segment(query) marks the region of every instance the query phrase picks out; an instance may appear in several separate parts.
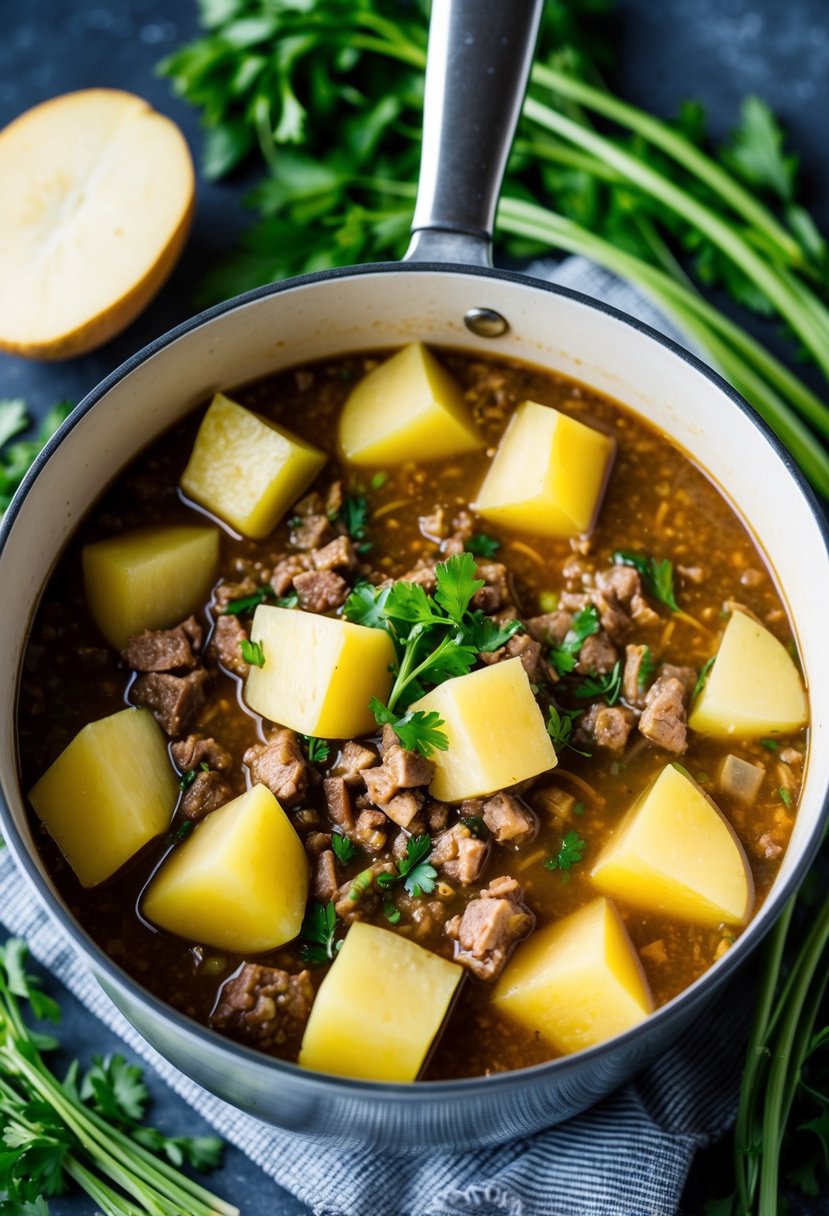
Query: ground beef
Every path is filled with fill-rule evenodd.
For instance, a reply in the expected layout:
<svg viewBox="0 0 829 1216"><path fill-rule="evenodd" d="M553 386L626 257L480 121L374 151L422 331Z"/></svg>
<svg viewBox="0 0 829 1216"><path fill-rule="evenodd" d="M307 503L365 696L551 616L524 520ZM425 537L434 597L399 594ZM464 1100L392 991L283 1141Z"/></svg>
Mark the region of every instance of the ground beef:
<svg viewBox="0 0 829 1216"><path fill-rule="evenodd" d="M316 613L325 613L340 607L348 597L350 590L349 584L340 576L330 570L307 571L296 576L292 582L299 597L300 605L304 610Z"/></svg>
<svg viewBox="0 0 829 1216"><path fill-rule="evenodd" d="M311 887L313 898L325 904L332 900L338 889L338 880L335 855L331 849L324 849L315 859L312 870Z"/></svg>
<svg viewBox="0 0 829 1216"><path fill-rule="evenodd" d="M538 820L530 808L514 795L500 792L485 802L482 809L482 818L497 844L521 845L533 838L538 828Z"/></svg>
<svg viewBox="0 0 829 1216"><path fill-rule="evenodd" d="M430 858L431 864L440 869L447 878L467 885L477 881L485 864L489 850L488 843L473 835L463 823L457 823L436 837Z"/></svg>
<svg viewBox="0 0 829 1216"><path fill-rule="evenodd" d="M612 672L618 659L617 652L607 633L603 630L598 633L588 636L581 645L576 670L580 675L604 675Z"/></svg>
<svg viewBox="0 0 829 1216"><path fill-rule="evenodd" d="M299 805L306 796L313 773L312 767L304 757L296 732L285 728L278 728L266 744L256 743L245 752L243 762L249 767L252 784L260 783L267 786L284 807Z"/></svg>
<svg viewBox="0 0 829 1216"><path fill-rule="evenodd" d="M481 979L492 980L500 975L515 944L532 930L535 920L523 902L523 892L518 882L506 876L495 880L475 898L468 903L462 915L452 918L446 925L446 933L456 941L456 961L468 968Z"/></svg>
<svg viewBox="0 0 829 1216"><path fill-rule="evenodd" d="M147 630L129 639L122 653L125 663L134 670L141 672L167 672L177 670L192 670L198 663L197 654L201 647L203 635L202 627L193 615L186 620L170 630Z"/></svg>
<svg viewBox="0 0 829 1216"><path fill-rule="evenodd" d="M660 678L672 678L677 679L681 683L686 694L690 697L696 686L698 675L697 671L694 667L688 666L680 666L669 664L665 664L661 667L660 674Z"/></svg>
<svg viewBox="0 0 829 1216"><path fill-rule="evenodd" d="M379 854L385 850L388 837L387 831L389 820L385 814L379 810L367 809L360 812L355 824L353 834L354 839L368 854Z"/></svg>
<svg viewBox="0 0 829 1216"><path fill-rule="evenodd" d="M331 822L343 828L345 832L349 834L354 830L355 823L350 793L344 777L331 777L323 780L323 792L329 817Z"/></svg>
<svg viewBox="0 0 829 1216"><path fill-rule="evenodd" d="M232 756L215 738L192 734L185 739L173 743L170 749L173 761L181 772L192 770L205 762L211 770L225 771L232 766Z"/></svg>
<svg viewBox="0 0 829 1216"><path fill-rule="evenodd" d="M309 551L316 550L328 544L334 538L334 533L326 514L309 514L291 531L290 538L291 544L302 551Z"/></svg>
<svg viewBox="0 0 829 1216"><path fill-rule="evenodd" d="M484 587L480 589L473 595L470 605L471 609L479 609L487 613L493 613L511 601L511 594L508 581L508 574L506 566L499 562L478 561L476 569L476 578L484 580Z"/></svg>
<svg viewBox="0 0 829 1216"><path fill-rule="evenodd" d="M434 775L435 767L433 762L400 746L397 736L392 734L394 740L392 744L384 731L382 765L365 770L364 777L369 799L399 826L407 828L423 805L425 798L425 793L413 791L430 783Z"/></svg>
<svg viewBox="0 0 829 1216"><path fill-rule="evenodd" d="M572 613L562 610L557 611L536 616L525 621L525 627L529 635L537 641L544 644L560 644L570 629L572 622Z"/></svg>
<svg viewBox="0 0 829 1216"><path fill-rule="evenodd" d="M686 712L685 703L686 691L681 681L675 677L662 674L647 692L645 708L639 722L639 731L657 746L675 754L682 754L687 748Z"/></svg>
<svg viewBox="0 0 829 1216"><path fill-rule="evenodd" d="M294 1053L298 1051L314 997L313 987L307 970L293 976L282 970L245 962L237 973L225 982L220 991L218 1001L210 1019L211 1025L264 1051L290 1047Z"/></svg>
<svg viewBox="0 0 829 1216"><path fill-rule="evenodd" d="M269 581L272 589L278 598L285 597L291 591L294 578L312 569L312 559L307 554L293 554L279 560L274 567Z"/></svg>
<svg viewBox="0 0 829 1216"><path fill-rule="evenodd" d="M239 582L222 582L215 590L213 598L213 605L219 611L223 610L231 601L248 597L257 591L259 585L253 577L247 577Z"/></svg>
<svg viewBox="0 0 829 1216"><path fill-rule="evenodd" d="M579 721L578 728L579 736L594 745L620 755L626 746L635 721L634 715L629 709L619 706L610 707L603 703L595 703Z"/></svg>
<svg viewBox="0 0 829 1216"><path fill-rule="evenodd" d="M131 687L131 698L135 705L150 709L167 735L173 738L182 735L205 705L205 686L208 680L207 672L200 668L183 676L166 673L149 673L140 675Z"/></svg>
<svg viewBox="0 0 829 1216"><path fill-rule="evenodd" d="M621 606L628 607L634 595L641 594L641 577L635 568L623 565L614 565L608 569L598 573L595 580L596 586L601 592L614 596Z"/></svg>
<svg viewBox="0 0 829 1216"><path fill-rule="evenodd" d="M622 695L628 704L637 708L642 708L645 703L645 689L643 685L645 681L641 680L643 663L649 647L644 645L628 644L625 649L625 660L622 679Z"/></svg>
<svg viewBox="0 0 829 1216"><path fill-rule="evenodd" d="M218 771L199 771L185 792L179 809L187 819L198 822L208 814L229 802L234 796L232 788Z"/></svg>
<svg viewBox="0 0 829 1216"><path fill-rule="evenodd" d="M242 656L241 643L248 640L248 634L236 615L224 614L217 617L211 640L211 649L221 665L230 672L244 679L248 675L249 665Z"/></svg>
<svg viewBox="0 0 829 1216"><path fill-rule="evenodd" d="M338 536L325 546L312 552L311 556L316 570L321 571L328 571L341 569L350 570L355 567L356 563L353 545L346 536Z"/></svg>
<svg viewBox="0 0 829 1216"><path fill-rule="evenodd" d="M332 777L341 777L347 785L359 785L363 780L363 774L366 769L377 765L378 759L375 753L355 740L349 740L345 744L335 764L330 770Z"/></svg>
<svg viewBox="0 0 829 1216"><path fill-rule="evenodd" d="M401 576L401 581L411 582L422 587L428 595L434 594L437 587L435 568L436 562L434 558L424 558L419 558L414 567Z"/></svg>
<svg viewBox="0 0 829 1216"><path fill-rule="evenodd" d="M541 644L526 633L513 635L504 646L495 651L481 653L479 657L484 663L491 665L500 661L515 657L519 658L531 682L537 682L540 677L541 655Z"/></svg>

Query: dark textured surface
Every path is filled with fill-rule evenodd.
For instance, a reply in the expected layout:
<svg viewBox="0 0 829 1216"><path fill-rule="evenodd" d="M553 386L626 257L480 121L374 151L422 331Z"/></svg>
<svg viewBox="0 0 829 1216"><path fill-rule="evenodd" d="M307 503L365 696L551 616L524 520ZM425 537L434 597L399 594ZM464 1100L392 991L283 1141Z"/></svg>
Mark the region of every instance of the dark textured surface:
<svg viewBox="0 0 829 1216"><path fill-rule="evenodd" d="M623 95L659 114L671 114L681 99L693 95L705 101L714 133L722 136L736 118L740 99L750 91L765 97L784 120L801 155L809 202L824 228L829 227L829 157L826 152L826 116L829 110L829 3L821 0L689 0L620 0L618 82ZM153 76L156 61L196 31L195 0L27 0L23 5L0 0L0 127L33 104L63 91L96 85L126 88L139 93L180 124L197 153L200 133L194 113L171 97L166 82ZM190 314L191 293L207 266L231 245L245 218L238 205L244 184L238 180L218 186L200 183L195 227L182 261L164 290L141 318L114 342L71 364L35 364L0 354L0 397L22 395L39 415L57 398L79 399L103 376L143 344ZM307 1211L233 1149L212 1181L218 1191L241 1206L246 1216L292 1216ZM65 1008L63 1036L73 1055L118 1050L118 1042L66 994L57 992ZM193 1114L159 1082L154 1083L153 1119L170 1132L199 1134L203 1129ZM704 1180L725 1170L716 1152L702 1156L693 1172L684 1212L697 1216ZM85 1199L62 1199L53 1203L54 1216L89 1216L95 1208ZM765 326L757 331L775 345L775 338ZM627 1216L622 1196L618 1216Z"/></svg>

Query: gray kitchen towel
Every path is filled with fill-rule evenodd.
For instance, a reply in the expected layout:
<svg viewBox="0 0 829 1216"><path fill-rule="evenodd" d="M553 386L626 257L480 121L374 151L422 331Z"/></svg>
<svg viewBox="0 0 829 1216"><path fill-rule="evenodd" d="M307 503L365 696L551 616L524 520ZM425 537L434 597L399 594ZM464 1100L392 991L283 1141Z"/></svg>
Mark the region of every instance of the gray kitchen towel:
<svg viewBox="0 0 829 1216"><path fill-rule="evenodd" d="M0 918L8 931L26 939L34 956L223 1135L320 1216L583 1216L672 1216L676 1213L689 1166L697 1149L719 1138L733 1118L749 1004L732 983L706 1016L656 1064L609 1098L565 1124L496 1148L449 1156L398 1157L361 1150L333 1149L270 1127L210 1095L156 1053L125 1020L85 968L60 930L52 923L5 850L0 855ZM630 287L580 258L561 264L539 263L532 272L617 306L681 341L664 317Z"/></svg>

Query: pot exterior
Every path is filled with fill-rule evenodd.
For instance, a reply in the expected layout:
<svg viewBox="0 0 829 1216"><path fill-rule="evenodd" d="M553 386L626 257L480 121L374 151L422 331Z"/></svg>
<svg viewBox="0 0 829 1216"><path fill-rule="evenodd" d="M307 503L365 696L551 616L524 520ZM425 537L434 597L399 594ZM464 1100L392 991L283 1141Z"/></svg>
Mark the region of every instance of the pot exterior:
<svg viewBox="0 0 829 1216"><path fill-rule="evenodd" d="M762 938L815 855L825 822L829 767L829 681L825 681L825 605L829 600L829 559L824 524L813 498L790 460L744 403L703 365L654 333L585 298L512 274L412 264L335 272L277 285L216 308L148 347L95 390L41 455L0 530L0 585L4 588L3 643L0 647L0 780L7 804L0 816L7 842L38 893L117 1005L154 1046L187 1074L241 1109L295 1131L341 1143L444 1152L506 1141L569 1117L608 1093L665 1050ZM671 438L718 484L754 533L776 575L791 616L811 700L812 735L803 794L792 841L774 888L744 936L704 977L633 1031L591 1050L528 1070L472 1080L400 1086L345 1081L313 1074L243 1048L183 1018L146 993L104 956L64 908L38 857L17 775L16 710L19 673L29 627L45 582L66 541L106 487L142 448L213 393L290 366L351 352L395 347L413 340L523 360L583 381L615 398ZM496 338L475 337L464 325L465 313L492 308L509 322L506 333Z"/></svg>

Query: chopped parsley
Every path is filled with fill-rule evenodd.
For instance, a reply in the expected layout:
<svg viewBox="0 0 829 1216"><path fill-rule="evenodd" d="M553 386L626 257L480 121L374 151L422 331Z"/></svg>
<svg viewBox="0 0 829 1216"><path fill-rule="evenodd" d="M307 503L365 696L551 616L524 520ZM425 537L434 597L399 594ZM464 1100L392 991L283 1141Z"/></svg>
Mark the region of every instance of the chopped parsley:
<svg viewBox="0 0 829 1216"><path fill-rule="evenodd" d="M357 852L357 848L353 841L341 833L333 832L331 842L332 849L338 862L343 865L348 864L355 856Z"/></svg>
<svg viewBox="0 0 829 1216"><path fill-rule="evenodd" d="M490 558L494 557L501 547L501 543L498 539L483 533L479 533L472 536L466 541L464 547L466 551L475 555Z"/></svg>
<svg viewBox="0 0 829 1216"><path fill-rule="evenodd" d="M243 659L252 666L263 667L265 662L265 656L262 646L259 642L251 641L245 638L240 641L240 648Z"/></svg>
<svg viewBox="0 0 829 1216"><path fill-rule="evenodd" d="M345 497L339 510L331 516L332 521L337 520L343 525L347 533L356 544L357 552L363 554L371 550L371 543L365 539L368 514L368 501L363 495Z"/></svg>
<svg viewBox="0 0 829 1216"><path fill-rule="evenodd" d="M772 752L778 751L780 746L779 741L771 738L765 738L760 740L760 745L765 749Z"/></svg>
<svg viewBox="0 0 829 1216"><path fill-rule="evenodd" d="M582 816L585 812L585 805L583 801L577 801L573 807L573 814L577 816Z"/></svg>
<svg viewBox="0 0 829 1216"><path fill-rule="evenodd" d="M570 629L561 643L552 647L548 653L548 658L551 664L560 675L565 675L573 672L576 666L581 648L586 639L600 630L599 616L595 605L590 604L572 617Z"/></svg>
<svg viewBox="0 0 829 1216"><path fill-rule="evenodd" d="M387 897L383 902L383 913L387 921L393 925L397 925L401 919L401 912L395 905L391 899Z"/></svg>
<svg viewBox="0 0 829 1216"><path fill-rule="evenodd" d="M338 918L333 900L325 904L318 901L312 901L308 908L300 930L301 944L300 950L303 961L316 965L323 965L333 959L336 952L341 948L342 941L335 941L338 922Z"/></svg>
<svg viewBox="0 0 829 1216"><path fill-rule="evenodd" d="M251 594L228 601L224 607L223 614L240 615L254 611L256 607L265 602L273 602L276 598L271 586L261 586Z"/></svg>
<svg viewBox="0 0 829 1216"><path fill-rule="evenodd" d="M646 589L653 598L666 606L673 612L680 611L675 594L673 564L667 559L657 559L653 557L625 551L615 551L612 556L613 564L629 566L637 570Z"/></svg>
<svg viewBox="0 0 829 1216"><path fill-rule="evenodd" d="M388 482L388 474L384 471L378 471L371 476L370 481L370 488L375 491L380 489Z"/></svg>
<svg viewBox="0 0 829 1216"><path fill-rule="evenodd" d="M782 786L778 788L778 794L781 800L787 809L791 809L792 801L789 790Z"/></svg>
<svg viewBox="0 0 829 1216"><path fill-rule="evenodd" d="M692 694L692 702L701 693L707 682L711 670L714 664L716 656L712 656L704 662L699 672Z"/></svg>
<svg viewBox="0 0 829 1216"><path fill-rule="evenodd" d="M640 691L644 691L645 688L650 681L655 671L655 661L651 650L649 646L645 646L641 659L637 679L637 685Z"/></svg>
<svg viewBox="0 0 829 1216"><path fill-rule="evenodd" d="M478 839L485 840L489 839L490 835L490 831L483 819L479 816L461 816L460 822L467 827L471 834Z"/></svg>
<svg viewBox="0 0 829 1216"><path fill-rule="evenodd" d="M398 861L396 873L381 872L376 878L377 886L384 892L401 881L410 896L417 898L424 894L430 894L434 889L437 871L428 861L432 847L431 837L427 834L410 837L407 842L405 857Z"/></svg>
<svg viewBox="0 0 829 1216"><path fill-rule="evenodd" d="M174 842L178 842L184 839L191 834L195 826L193 820L188 819L184 819L176 830L173 836Z"/></svg>
<svg viewBox="0 0 829 1216"><path fill-rule="evenodd" d="M609 707L614 705L618 700L621 693L622 677L622 664L620 659L614 666L613 670L609 673L587 677L575 688L575 695L580 698L603 697Z"/></svg>
<svg viewBox="0 0 829 1216"><path fill-rule="evenodd" d="M447 735L439 728L445 724L437 711L408 711L402 715L397 715L386 707L376 698L372 698L369 704L378 725L391 725L405 750L416 751L427 758L435 750L446 750L448 746Z"/></svg>
<svg viewBox="0 0 829 1216"><path fill-rule="evenodd" d="M592 754L575 747L571 741L575 720L582 715L582 710L574 710L560 709L554 705L549 705L548 710L547 730L557 751L566 747L583 756L588 757Z"/></svg>
<svg viewBox="0 0 829 1216"><path fill-rule="evenodd" d="M575 831L570 831L563 838L558 852L555 857L546 859L543 864L549 870L569 871L574 865L582 861L586 843Z"/></svg>
<svg viewBox="0 0 829 1216"><path fill-rule="evenodd" d="M186 791L194 782L199 771L208 772L209 766L206 761L202 761L199 766L199 770L194 769L188 770L183 773L179 783L179 787L182 791Z"/></svg>
<svg viewBox="0 0 829 1216"><path fill-rule="evenodd" d="M320 763L325 761L329 758L330 752L330 745L327 740L306 735L301 736L305 744L308 760L314 763Z"/></svg>

